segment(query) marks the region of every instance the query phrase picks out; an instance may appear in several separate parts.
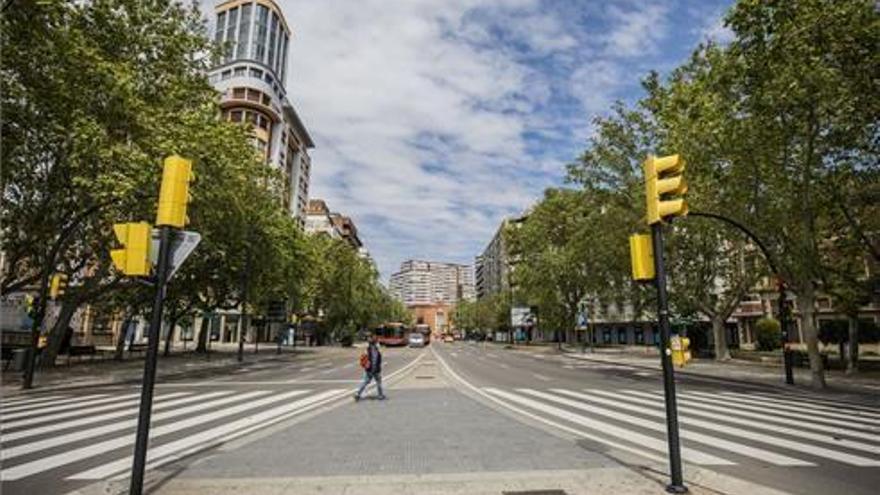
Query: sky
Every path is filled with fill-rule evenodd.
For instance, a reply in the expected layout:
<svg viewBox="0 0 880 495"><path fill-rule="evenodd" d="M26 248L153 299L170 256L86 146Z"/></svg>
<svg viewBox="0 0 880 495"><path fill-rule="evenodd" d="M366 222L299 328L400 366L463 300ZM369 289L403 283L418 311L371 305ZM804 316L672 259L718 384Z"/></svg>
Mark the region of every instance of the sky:
<svg viewBox="0 0 880 495"><path fill-rule="evenodd" d="M723 43L731 38L721 19L733 0L597 1L593 0L277 0L292 30L287 81L288 96L313 138L310 197L324 199L331 209L353 218L385 281L408 258L472 264L493 236L503 218L520 213L540 199L545 188L564 185L565 165L576 159L589 142L592 118L607 113L615 100L631 102L641 97L640 80L652 69L664 74L684 61L700 41L711 39Z"/></svg>

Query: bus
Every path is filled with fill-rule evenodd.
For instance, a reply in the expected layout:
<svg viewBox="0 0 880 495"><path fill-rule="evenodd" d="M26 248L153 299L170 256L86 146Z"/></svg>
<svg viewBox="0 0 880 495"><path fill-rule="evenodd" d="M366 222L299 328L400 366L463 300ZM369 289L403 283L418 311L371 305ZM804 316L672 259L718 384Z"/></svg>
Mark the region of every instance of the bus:
<svg viewBox="0 0 880 495"><path fill-rule="evenodd" d="M380 344L387 347L405 346L408 342L408 333L406 327L401 322L390 322L382 325L375 329L374 331Z"/></svg>
<svg viewBox="0 0 880 495"><path fill-rule="evenodd" d="M423 334L425 345L430 344L431 338L431 330L429 325L425 324L417 324L413 331Z"/></svg>

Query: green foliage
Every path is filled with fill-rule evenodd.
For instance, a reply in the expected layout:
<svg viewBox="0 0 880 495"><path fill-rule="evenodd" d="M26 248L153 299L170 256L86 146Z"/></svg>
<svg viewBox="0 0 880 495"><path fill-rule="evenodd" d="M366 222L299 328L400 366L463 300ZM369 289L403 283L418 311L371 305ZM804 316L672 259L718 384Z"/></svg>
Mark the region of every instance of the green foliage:
<svg viewBox="0 0 880 495"><path fill-rule="evenodd" d="M781 339L780 323L776 320L771 318L760 318L755 325L756 342L758 351L771 351L780 348L782 344Z"/></svg>

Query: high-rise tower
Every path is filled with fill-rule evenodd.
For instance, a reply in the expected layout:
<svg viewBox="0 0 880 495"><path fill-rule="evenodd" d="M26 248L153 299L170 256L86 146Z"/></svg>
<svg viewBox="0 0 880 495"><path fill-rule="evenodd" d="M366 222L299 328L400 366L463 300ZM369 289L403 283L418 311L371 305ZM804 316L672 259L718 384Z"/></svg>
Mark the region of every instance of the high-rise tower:
<svg viewBox="0 0 880 495"><path fill-rule="evenodd" d="M264 155L267 161L282 171L285 178L285 189L282 193L282 202L303 226L308 202L311 165L308 151L315 145L286 95L285 85L291 31L280 8L273 0L223 0L215 8L214 42L226 45L225 51L210 72L210 81L221 93L221 106L224 118L236 122L250 122L254 128L253 138L255 147Z"/></svg>

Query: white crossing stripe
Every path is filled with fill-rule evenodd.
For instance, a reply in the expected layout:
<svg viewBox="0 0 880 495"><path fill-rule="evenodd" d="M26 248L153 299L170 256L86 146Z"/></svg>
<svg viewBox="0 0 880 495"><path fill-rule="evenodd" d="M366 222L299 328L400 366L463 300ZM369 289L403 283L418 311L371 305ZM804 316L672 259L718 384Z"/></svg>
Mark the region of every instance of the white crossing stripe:
<svg viewBox="0 0 880 495"><path fill-rule="evenodd" d="M4 400L0 406L0 409L5 410L9 408L27 404L33 404L47 402L51 402L71 398L69 396L54 395L56 396L41 396L37 397L25 396L11 398Z"/></svg>
<svg viewBox="0 0 880 495"><path fill-rule="evenodd" d="M780 433L805 439L832 444L837 446L860 450L880 455L880 446L841 438L826 434L820 434L773 424L764 424L759 421L752 421L731 416L728 408L712 408L718 412L703 411L692 407L680 407L684 404L691 401L679 400L677 405L682 418L694 416L698 416L717 421L739 425L751 428L766 430L776 433ZM602 390L588 389L589 394L602 396L621 401L654 407L661 410L665 407L663 401L658 398L647 399L626 396L621 394ZM690 420L688 424L696 424ZM600 400L594 396L593 400ZM759 415L758 419L762 419Z"/></svg>
<svg viewBox="0 0 880 495"><path fill-rule="evenodd" d="M38 406L21 406L12 408L4 409L2 417L3 421L13 420L18 418L32 415L71 409L83 402L102 403L117 400L117 397L109 397L105 394L95 394L75 398L75 400L67 401L61 404L54 403L50 404L41 404Z"/></svg>
<svg viewBox="0 0 880 495"><path fill-rule="evenodd" d="M319 402L336 397L341 393L348 391L343 389L335 389L264 411L260 413L237 420L231 423L218 426L148 450L147 457L147 463L154 462L164 457L180 453L196 446L204 449L204 443L208 442L215 443L245 434L256 428L264 427L268 421L275 419L292 412L297 412ZM68 477L67 479L88 480L103 479L118 473L130 469L131 459L120 459ZM148 469L156 466L148 464Z"/></svg>
<svg viewBox="0 0 880 495"><path fill-rule="evenodd" d="M828 424L840 425L845 415L839 414L835 415L806 410L795 407L781 406L769 404L756 400L730 397L724 396L723 398L728 404L733 405L739 408L745 408L779 416L783 416L802 421L806 419L813 422L820 422ZM850 426L859 427L866 429L876 428L876 421L870 421L863 423L865 421L850 417L846 417L847 424ZM702 398L713 399L719 398L720 394L713 394L693 391L682 395L702 399Z"/></svg>
<svg viewBox="0 0 880 495"><path fill-rule="evenodd" d="M552 390L557 393L563 393L582 400L591 400L598 403L611 403L612 407L639 412L648 416L661 418L663 422L652 422L645 419L572 400L533 390L519 389L520 391L537 397L620 421L626 422L662 433L666 433L665 413L648 410L639 407L587 396L581 393L557 389ZM752 458L758 459L772 464L786 466L809 466L814 464L803 460L775 453L722 439L717 437L703 434L684 428L680 428L680 437ZM727 434L735 433L740 436L751 438L750 434L734 428L727 428L707 422L696 420L688 423L705 428L708 427ZM755 435L756 438L764 435Z"/></svg>
<svg viewBox="0 0 880 495"><path fill-rule="evenodd" d="M67 434L53 436L43 440L3 449L0 453L0 460L5 461L12 458L36 452L65 444L133 428L137 426L138 421L136 417L125 421L115 422L92 428L78 430ZM253 398L266 395L267 391L255 391L210 401L204 401L194 405L152 415L151 423L191 413ZM129 412L138 410L134 409Z"/></svg>
<svg viewBox="0 0 880 495"><path fill-rule="evenodd" d="M493 388L484 388L488 393L531 408L618 438L655 451L666 452L668 448L666 441L662 440L611 424L580 415L518 395ZM698 465L734 465L731 461L690 448L682 448L682 458Z"/></svg>
<svg viewBox="0 0 880 495"><path fill-rule="evenodd" d="M34 428L27 429L11 433L5 433L2 438L4 442L8 442L52 432L55 432L102 422L139 413L137 409L127 409L118 411L102 414ZM223 391L201 394L197 394L173 400L167 400L184 394L180 393L165 394L157 396L152 411L159 411L167 408L230 394L233 391Z"/></svg>
<svg viewBox="0 0 880 495"><path fill-rule="evenodd" d="M715 397L722 396L725 400L739 404L751 404L760 406L765 411L779 411L798 414L802 417L809 417L811 420L815 418L827 418L827 420L834 420L838 425L844 416L842 413L833 413L809 409L806 404L802 406L789 406L781 404L775 404L759 399L754 399L747 396L741 397L730 395L723 392L720 394L711 394L704 392L691 392L691 394L703 397ZM847 423L856 423L863 424L867 427L876 425L878 421L865 418L855 418L851 416L846 416Z"/></svg>
<svg viewBox="0 0 880 495"><path fill-rule="evenodd" d="M0 474L0 481L14 481L58 467L76 462L133 444L135 439L132 433L124 436L86 446L13 466L4 466L4 470ZM209 413L153 428L149 434L152 439L171 433L260 407L296 396L301 395L304 391L298 390L272 396L240 405Z"/></svg>
<svg viewBox="0 0 880 495"><path fill-rule="evenodd" d="M808 409L816 411L831 412L833 416L838 417L841 413L847 415L848 417L855 416L875 421L880 420L880 413L869 412L863 409L854 409L841 405L836 407L817 404L807 401L790 400L771 397L762 396L758 398L751 395L731 392L722 392L721 395L735 397L753 398L753 399L775 404L790 405L796 406L799 410Z"/></svg>
<svg viewBox="0 0 880 495"><path fill-rule="evenodd" d="M811 397L803 395L797 395L789 393L783 393L774 395L762 392L756 392L749 395L764 398L769 398L778 400L797 401L806 401L811 404L816 405L822 405L829 406L835 409L843 408L852 410L857 413L860 411L864 412L871 416L880 417L880 408L861 404L855 404L851 402L840 401L836 401L832 399L823 399Z"/></svg>
<svg viewBox="0 0 880 495"><path fill-rule="evenodd" d="M60 420L75 417L80 417L100 412L112 410L139 404L140 400L138 394L129 394L122 396L117 396L113 399L118 402L112 403L107 403L110 399L104 399L87 404L80 404L80 408L70 411L47 415L43 415L11 421L3 425L3 430L14 428L45 423L54 423ZM183 393L178 392L171 394L165 394L166 398L169 395L176 396L183 395ZM131 397L131 400L125 401L119 401L119 399L126 399ZM98 406L90 407L97 403L103 404Z"/></svg>
<svg viewBox="0 0 880 495"><path fill-rule="evenodd" d="M724 402L706 399L693 400L679 397L677 401L679 406L683 405L688 407L679 408L680 411L686 411L690 414L707 415L731 423L748 424L756 428L764 428L768 430L783 433L790 429L785 427L796 424L803 438L812 438L806 435L817 435L809 430L822 432L827 435L818 435L819 438L827 438L832 443L855 449L873 451L876 447L872 444L849 440L841 437L859 438L880 442L880 436L836 427L778 418L755 412L743 411L733 408ZM626 390L624 393L638 397L626 397L628 401L647 400L653 402L662 399L662 394ZM609 393L597 390L590 390L594 393L603 394ZM713 414L707 411L714 411L722 414ZM864 446L869 446L873 450L868 450ZM739 418L749 418L755 421ZM715 406L711 404L725 404Z"/></svg>

